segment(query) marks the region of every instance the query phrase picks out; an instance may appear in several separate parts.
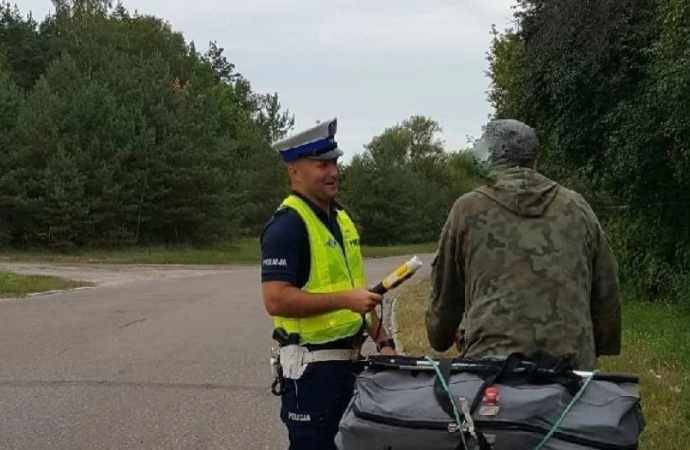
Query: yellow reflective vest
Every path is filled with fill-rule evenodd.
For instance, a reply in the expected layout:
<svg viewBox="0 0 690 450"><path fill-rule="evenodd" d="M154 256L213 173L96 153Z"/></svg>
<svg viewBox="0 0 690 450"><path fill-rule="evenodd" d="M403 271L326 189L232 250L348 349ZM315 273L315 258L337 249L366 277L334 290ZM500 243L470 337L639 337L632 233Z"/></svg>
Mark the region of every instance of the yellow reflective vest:
<svg viewBox="0 0 690 450"><path fill-rule="evenodd" d="M296 195L290 195L282 202L282 206L294 209L305 223L308 234L310 250L310 273L307 283L302 289L309 293L318 294L346 291L361 287L366 284L358 232L353 221L345 211L338 209L336 219L343 236L344 250L330 231L323 223L309 205ZM289 318L274 316L274 326L283 328L289 333L298 333L301 337L301 343L319 344L353 336L359 331L362 325L362 315L346 309L344 309L306 318ZM370 326L371 317L369 313L366 319Z"/></svg>

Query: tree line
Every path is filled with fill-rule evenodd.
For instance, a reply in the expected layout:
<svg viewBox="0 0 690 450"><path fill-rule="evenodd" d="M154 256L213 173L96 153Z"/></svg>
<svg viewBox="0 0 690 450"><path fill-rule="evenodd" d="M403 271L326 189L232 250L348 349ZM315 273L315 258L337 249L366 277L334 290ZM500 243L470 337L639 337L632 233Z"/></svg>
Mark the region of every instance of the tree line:
<svg viewBox="0 0 690 450"><path fill-rule="evenodd" d="M687 37L690 33L690 2L675 0L605 0L595 1L541 0L519 0L513 28L499 32L494 29L494 39L488 56L492 86L489 96L498 116L515 118L536 126L546 151L540 167L546 174L584 193L601 217L616 251L624 283L639 295L654 299L669 298L690 304L687 273L690 265L690 65Z"/></svg>
<svg viewBox="0 0 690 450"><path fill-rule="evenodd" d="M108 0L54 0L54 13L39 23L9 4L0 4L0 246L22 248L114 247L157 244L213 245L243 236L256 236L288 190L284 167L270 143L294 130L294 117L275 94L257 92L214 41L202 53L161 18L130 13L121 3L113 7ZM487 55L491 88L487 95L497 118L511 117L536 127L544 150L538 169L558 181L583 193L597 211L614 245L624 283L648 298L674 298L690 302L685 275L690 269L690 147L690 55L686 41L690 30L690 3L673 0L602 0L594 3L559 0L517 0L514 26L495 34ZM453 200L479 183L485 167L469 153L447 148L438 137L442 127L431 117L411 116L383 130L342 168L341 200L361 226L365 244L396 244L435 241Z"/></svg>
<svg viewBox="0 0 690 450"><path fill-rule="evenodd" d="M203 55L158 17L131 15L122 5L112 8L103 0L56 0L54 13L39 24L8 4L0 5L0 212L0 242L6 245L58 247L143 244L156 242L205 243L234 236L266 212L249 206L253 198L275 188L275 156L263 142L284 134L293 119L282 110L276 94L257 94L213 42ZM265 170L245 170L266 161Z"/></svg>
<svg viewBox="0 0 690 450"><path fill-rule="evenodd" d="M9 4L0 4L0 247L68 249L82 247L115 247L158 244L212 245L246 235L255 236L289 190L282 162L269 145L294 128L294 117L282 105L276 93L257 93L214 41L202 54L161 18L130 13L121 3L113 7L108 0L53 0L54 12L39 23ZM343 167L343 201L358 220L368 244L412 243L435 240L449 203L467 184L475 163L459 152L446 152L436 135L442 130L434 120L424 117L413 117L386 130L369 144L365 152Z"/></svg>

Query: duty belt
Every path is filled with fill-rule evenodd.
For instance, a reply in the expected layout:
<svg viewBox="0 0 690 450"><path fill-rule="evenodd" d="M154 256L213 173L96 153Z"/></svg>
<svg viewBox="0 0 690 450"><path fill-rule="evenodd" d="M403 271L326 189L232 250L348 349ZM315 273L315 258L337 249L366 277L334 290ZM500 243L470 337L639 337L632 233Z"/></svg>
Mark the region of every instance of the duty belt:
<svg viewBox="0 0 690 450"><path fill-rule="evenodd" d="M307 351L303 354L303 363L307 364L315 362L334 361L344 361L349 360L355 362L359 360L360 354L360 348L355 348L351 349L330 349Z"/></svg>
<svg viewBox="0 0 690 450"><path fill-rule="evenodd" d="M274 379L271 388L273 395L280 396L284 391L284 377L295 379L299 378L306 365L319 362L336 361L350 361L354 363L359 362L361 358L361 350L363 339L355 339L353 347L342 349L337 348L329 349L310 349L300 344L300 336L295 333L286 333L284 329L280 328L274 330L273 338L279 343L279 348L272 350L271 363ZM282 363L288 363L287 369Z"/></svg>

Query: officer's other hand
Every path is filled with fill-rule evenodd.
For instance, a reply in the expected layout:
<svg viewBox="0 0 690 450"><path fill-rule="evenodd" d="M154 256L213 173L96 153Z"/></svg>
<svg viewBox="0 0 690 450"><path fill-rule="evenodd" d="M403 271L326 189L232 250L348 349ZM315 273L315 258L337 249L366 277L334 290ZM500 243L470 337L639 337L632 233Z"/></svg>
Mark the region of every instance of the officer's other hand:
<svg viewBox="0 0 690 450"><path fill-rule="evenodd" d="M360 288L350 292L347 298L347 308L357 313L364 314L370 311L383 300L383 296L373 292L365 288Z"/></svg>

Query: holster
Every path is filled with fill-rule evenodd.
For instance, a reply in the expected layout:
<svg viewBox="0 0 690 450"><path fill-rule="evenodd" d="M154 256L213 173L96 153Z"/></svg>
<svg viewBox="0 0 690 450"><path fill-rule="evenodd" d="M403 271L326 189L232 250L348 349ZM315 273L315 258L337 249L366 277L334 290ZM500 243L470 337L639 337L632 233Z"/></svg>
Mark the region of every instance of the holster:
<svg viewBox="0 0 690 450"><path fill-rule="evenodd" d="M279 396L284 392L285 379L297 380L301 377L309 364L317 362L334 361L350 361L354 363L361 362L361 348L366 338L364 327L355 336L352 349L333 349L311 350L300 344L300 337L296 334L287 335L283 329L277 329L274 333L274 338L280 346L272 349L271 360L271 367L274 378L272 389L273 394Z"/></svg>

